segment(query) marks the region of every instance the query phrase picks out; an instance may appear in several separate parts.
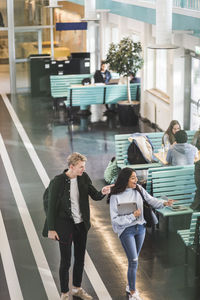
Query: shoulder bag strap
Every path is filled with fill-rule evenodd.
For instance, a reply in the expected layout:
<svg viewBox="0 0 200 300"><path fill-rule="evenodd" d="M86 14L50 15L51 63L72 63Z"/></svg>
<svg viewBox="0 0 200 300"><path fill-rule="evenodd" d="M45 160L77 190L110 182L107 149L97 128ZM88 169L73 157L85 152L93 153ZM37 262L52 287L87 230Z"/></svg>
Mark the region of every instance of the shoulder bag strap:
<svg viewBox="0 0 200 300"><path fill-rule="evenodd" d="M151 206L149 204L145 199L143 194L140 189L138 185L136 185L136 191L138 191L142 198L144 203L146 204L144 205Z"/></svg>

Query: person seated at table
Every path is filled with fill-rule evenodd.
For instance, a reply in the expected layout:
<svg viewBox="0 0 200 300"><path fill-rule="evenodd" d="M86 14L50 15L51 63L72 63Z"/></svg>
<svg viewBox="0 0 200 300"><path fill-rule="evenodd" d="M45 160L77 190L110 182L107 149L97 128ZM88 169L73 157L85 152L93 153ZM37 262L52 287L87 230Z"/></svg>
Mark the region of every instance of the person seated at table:
<svg viewBox="0 0 200 300"><path fill-rule="evenodd" d="M181 127L178 121L176 120L172 120L170 123L169 127L168 128L164 133L164 134L162 138L162 143L167 150L168 150L169 146L174 144L175 142L176 144L175 137L175 133L181 129Z"/></svg>
<svg viewBox="0 0 200 300"><path fill-rule="evenodd" d="M187 134L184 130L180 130L175 133L174 138L175 136L175 143L169 149L167 154L166 161L170 164L174 166L177 165L187 165L194 164L194 160L199 158L198 157L198 149L194 146L188 143L187 142L188 136L187 138Z"/></svg>
<svg viewBox="0 0 200 300"><path fill-rule="evenodd" d="M129 77L129 80L131 84L134 83L140 83L141 81L142 80L138 77L136 77L136 74L132 73L131 73ZM127 84L127 77L125 76L121 76L119 79L118 84ZM140 98L140 87L138 84L137 89L136 99L139 100Z"/></svg>
<svg viewBox="0 0 200 300"><path fill-rule="evenodd" d="M110 71L107 70L107 66L105 61L102 61L101 64L101 68L100 70L96 70L95 74L94 75L94 79L95 83L103 83L108 84L108 82L109 82L111 78L111 74Z"/></svg>
<svg viewBox="0 0 200 300"><path fill-rule="evenodd" d="M142 80L138 77L135 77L137 76L133 73L131 73L131 75L129 77L130 83L140 83L141 81ZM127 77L125 76L121 76L119 79L118 84L127 84Z"/></svg>

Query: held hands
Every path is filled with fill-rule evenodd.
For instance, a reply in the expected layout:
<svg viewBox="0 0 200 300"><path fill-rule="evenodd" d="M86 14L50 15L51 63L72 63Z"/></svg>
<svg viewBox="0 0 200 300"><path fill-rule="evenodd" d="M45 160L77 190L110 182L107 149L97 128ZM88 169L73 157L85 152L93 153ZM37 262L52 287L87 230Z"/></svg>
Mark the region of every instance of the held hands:
<svg viewBox="0 0 200 300"><path fill-rule="evenodd" d="M170 199L169 200L164 202L164 204L163 202L164 206L172 206L173 204L176 200Z"/></svg>
<svg viewBox="0 0 200 300"><path fill-rule="evenodd" d="M54 240L59 240L59 237L56 231L52 230L49 230L48 233L48 238Z"/></svg>
<svg viewBox="0 0 200 300"><path fill-rule="evenodd" d="M102 194L105 195L109 194L111 191L111 187L112 187L115 185L113 184L105 186L104 186L101 191Z"/></svg>
<svg viewBox="0 0 200 300"><path fill-rule="evenodd" d="M140 209L138 209L133 212L133 213L135 217L136 218L140 216L141 214L141 213Z"/></svg>

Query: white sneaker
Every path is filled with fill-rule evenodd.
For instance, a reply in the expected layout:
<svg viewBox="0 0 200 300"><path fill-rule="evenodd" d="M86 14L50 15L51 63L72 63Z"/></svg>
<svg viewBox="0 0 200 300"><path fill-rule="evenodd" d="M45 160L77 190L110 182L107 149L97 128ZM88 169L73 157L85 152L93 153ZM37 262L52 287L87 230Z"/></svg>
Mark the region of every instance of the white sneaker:
<svg viewBox="0 0 200 300"><path fill-rule="evenodd" d="M83 288L72 288L72 292L71 293L72 295L80 298L84 300L91 300L94 298L86 292Z"/></svg>
<svg viewBox="0 0 200 300"><path fill-rule="evenodd" d="M69 296L69 292L64 294L62 292L61 296L61 300L69 300L70 299Z"/></svg>
<svg viewBox="0 0 200 300"><path fill-rule="evenodd" d="M139 295L138 291L137 293L136 291L135 293L131 295L130 293L129 296L129 300L143 300Z"/></svg>
<svg viewBox="0 0 200 300"><path fill-rule="evenodd" d="M130 292L129 285L127 283L126 289L126 293L130 294ZM139 295L139 292L136 288L135 294Z"/></svg>

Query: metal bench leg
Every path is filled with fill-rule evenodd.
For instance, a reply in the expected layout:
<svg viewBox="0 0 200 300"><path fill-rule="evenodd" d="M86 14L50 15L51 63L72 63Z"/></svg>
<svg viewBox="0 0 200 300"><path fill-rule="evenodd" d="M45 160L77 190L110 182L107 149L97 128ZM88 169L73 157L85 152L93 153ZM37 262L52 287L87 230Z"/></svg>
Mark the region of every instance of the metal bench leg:
<svg viewBox="0 0 200 300"><path fill-rule="evenodd" d="M83 115L86 116L91 114L90 109L89 111L89 106L85 105L81 105L80 108L80 109L77 114L79 115Z"/></svg>
<svg viewBox="0 0 200 300"><path fill-rule="evenodd" d="M189 247L185 246L185 265L188 265L188 248Z"/></svg>
<svg viewBox="0 0 200 300"><path fill-rule="evenodd" d="M66 108L67 114L67 119L70 121L68 122L73 122L73 118L72 107L70 106Z"/></svg>
<svg viewBox="0 0 200 300"><path fill-rule="evenodd" d="M167 215L166 220L166 234L168 237L169 233L169 217Z"/></svg>
<svg viewBox="0 0 200 300"><path fill-rule="evenodd" d="M195 276L198 277L199 277L200 273L199 275L200 265L200 250L198 246L196 250L195 248L196 252L195 250Z"/></svg>

